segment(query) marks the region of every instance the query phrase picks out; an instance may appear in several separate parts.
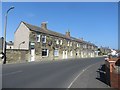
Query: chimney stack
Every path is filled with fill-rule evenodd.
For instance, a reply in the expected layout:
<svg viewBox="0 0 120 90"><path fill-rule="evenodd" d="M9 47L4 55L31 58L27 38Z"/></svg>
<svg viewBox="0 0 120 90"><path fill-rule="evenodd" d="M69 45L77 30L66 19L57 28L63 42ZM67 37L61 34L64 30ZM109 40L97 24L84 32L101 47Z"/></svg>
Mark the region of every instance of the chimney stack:
<svg viewBox="0 0 120 90"><path fill-rule="evenodd" d="M83 41L83 38L80 38L81 41Z"/></svg>
<svg viewBox="0 0 120 90"><path fill-rule="evenodd" d="M69 29L67 33L66 31L66 37L69 38L70 38L70 34Z"/></svg>
<svg viewBox="0 0 120 90"><path fill-rule="evenodd" d="M47 29L47 22L42 22L41 25L42 30L43 29Z"/></svg>

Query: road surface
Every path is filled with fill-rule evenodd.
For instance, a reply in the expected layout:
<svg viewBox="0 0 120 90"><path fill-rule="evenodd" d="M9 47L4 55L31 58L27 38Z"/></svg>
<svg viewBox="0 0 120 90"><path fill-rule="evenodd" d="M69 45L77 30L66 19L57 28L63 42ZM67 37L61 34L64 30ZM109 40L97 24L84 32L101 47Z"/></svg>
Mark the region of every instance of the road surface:
<svg viewBox="0 0 120 90"><path fill-rule="evenodd" d="M79 86L80 87L79 82L81 82L83 81L79 80L82 74L83 76L86 71L93 66L93 69L96 64L98 68L101 63L104 63L104 58L102 57L98 57L100 58L87 58L81 59L67 60L51 61L33 62L29 63L15 64L9 64L3 65L3 69L2 78L3 78L2 83L3 88L72 88L72 87L74 88ZM95 74L89 74L92 76ZM82 83L80 83L82 88ZM88 84L86 83L84 83L84 84ZM89 78L91 77L86 77ZM91 70L92 72L92 69Z"/></svg>

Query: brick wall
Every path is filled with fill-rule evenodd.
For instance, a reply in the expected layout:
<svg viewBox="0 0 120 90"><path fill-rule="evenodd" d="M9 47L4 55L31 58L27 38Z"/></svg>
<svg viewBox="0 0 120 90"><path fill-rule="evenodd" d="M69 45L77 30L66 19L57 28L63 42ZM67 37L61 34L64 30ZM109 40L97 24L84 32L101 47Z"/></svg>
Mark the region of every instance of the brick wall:
<svg viewBox="0 0 120 90"><path fill-rule="evenodd" d="M120 90L120 66L116 66L116 62L120 59L118 58L109 58L109 59L105 61L106 69L106 76L107 84L114 88L118 88L118 90Z"/></svg>

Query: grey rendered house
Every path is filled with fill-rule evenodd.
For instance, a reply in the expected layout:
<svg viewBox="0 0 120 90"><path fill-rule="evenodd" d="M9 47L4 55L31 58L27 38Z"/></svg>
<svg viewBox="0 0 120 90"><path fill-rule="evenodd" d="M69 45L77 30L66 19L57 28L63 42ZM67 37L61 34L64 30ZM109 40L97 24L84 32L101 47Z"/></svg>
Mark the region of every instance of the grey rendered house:
<svg viewBox="0 0 120 90"><path fill-rule="evenodd" d="M97 50L97 46L93 44L70 36L70 32L68 30L65 35L48 29L47 27L47 23L43 22L42 21L41 27L40 27L26 23L27 22L21 22L18 27L14 35L15 35L14 40L14 49L24 49L29 50L30 54L30 61L40 60L49 59L51 60L56 59L61 59L76 58L91 57L95 57L96 55L95 51Z"/></svg>

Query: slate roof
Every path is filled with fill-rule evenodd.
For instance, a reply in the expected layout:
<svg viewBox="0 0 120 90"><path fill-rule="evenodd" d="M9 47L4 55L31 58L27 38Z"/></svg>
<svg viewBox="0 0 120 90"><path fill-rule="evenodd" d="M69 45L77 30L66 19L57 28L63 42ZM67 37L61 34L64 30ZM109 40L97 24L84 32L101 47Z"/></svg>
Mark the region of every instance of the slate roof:
<svg viewBox="0 0 120 90"><path fill-rule="evenodd" d="M84 41L81 40L73 37L68 38L67 36L66 38L66 35L53 31L48 29L44 29L40 27L33 25L27 23L22 21L29 29L29 30L43 33L51 35L58 37L61 37L66 39L75 41L81 43L85 43L90 45L97 46L95 44Z"/></svg>
<svg viewBox="0 0 120 90"><path fill-rule="evenodd" d="M8 45L12 45L15 44L11 41L5 43Z"/></svg>
<svg viewBox="0 0 120 90"><path fill-rule="evenodd" d="M50 30L47 29L43 29L40 27L33 25L23 22L30 30L43 33L51 35L60 37L68 39L71 39L69 38L68 38L63 34Z"/></svg>

